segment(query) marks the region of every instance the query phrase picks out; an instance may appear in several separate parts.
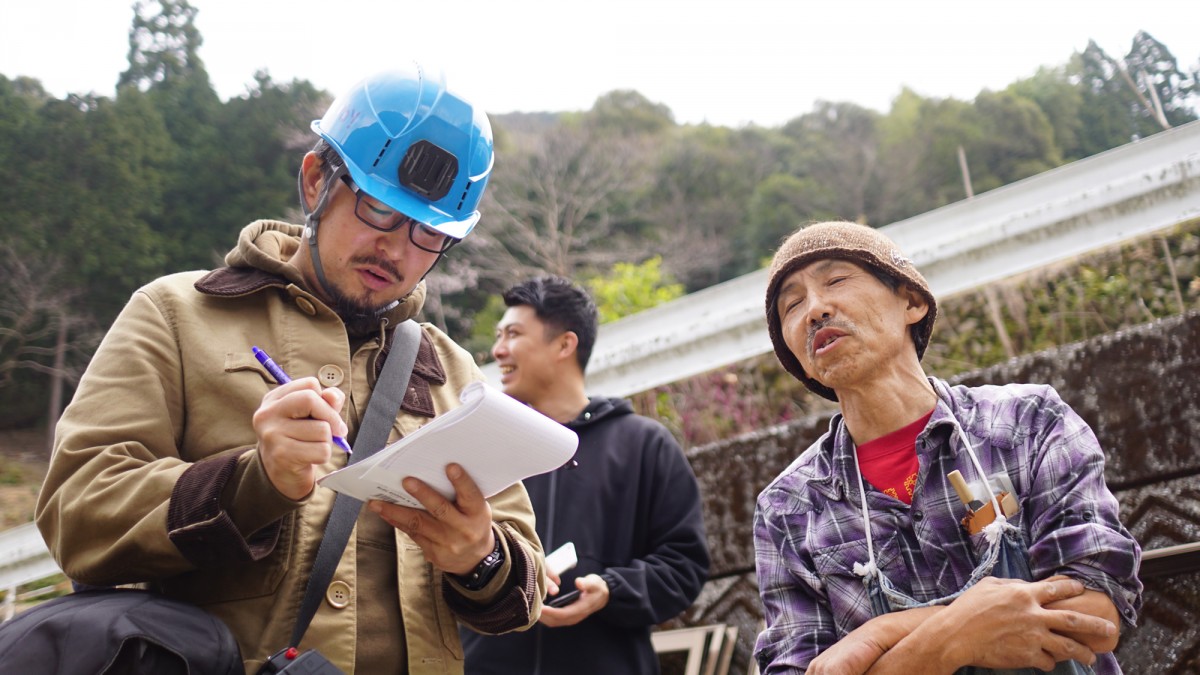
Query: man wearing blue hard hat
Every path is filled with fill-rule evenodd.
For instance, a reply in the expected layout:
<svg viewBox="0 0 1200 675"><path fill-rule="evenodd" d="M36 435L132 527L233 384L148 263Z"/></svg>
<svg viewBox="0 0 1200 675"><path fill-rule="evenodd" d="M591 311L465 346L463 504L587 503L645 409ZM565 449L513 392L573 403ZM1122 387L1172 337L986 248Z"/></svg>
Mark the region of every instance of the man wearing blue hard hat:
<svg viewBox="0 0 1200 675"><path fill-rule="evenodd" d="M357 439L375 391L384 389L390 355L416 352L410 378L396 386L399 413L383 417L382 433L390 442L457 406L462 388L482 377L469 354L431 324L420 324L406 344L397 328L420 311L426 293L422 280L449 248L472 232L493 161L491 129L484 113L448 88L442 76L414 65L369 76L339 98L312 128L321 139L303 159L298 182L304 225L262 219L246 226L220 270L167 275L137 291L110 330L57 429L55 452L37 508L37 522L63 572L79 584L107 586L142 582L165 596L197 604L227 624L236 638L247 672L270 672L312 649L345 673L462 673L459 621L488 634L525 629L535 622L545 592L543 562L527 494L519 483L486 500L470 476L453 464L446 468L455 496L448 500L421 482L404 486L426 508L411 509L384 502L352 503L341 556L326 536L343 507L315 481L353 459L338 444ZM333 547L330 581L311 584L322 546ZM251 347L270 355L279 368L264 367Z"/></svg>

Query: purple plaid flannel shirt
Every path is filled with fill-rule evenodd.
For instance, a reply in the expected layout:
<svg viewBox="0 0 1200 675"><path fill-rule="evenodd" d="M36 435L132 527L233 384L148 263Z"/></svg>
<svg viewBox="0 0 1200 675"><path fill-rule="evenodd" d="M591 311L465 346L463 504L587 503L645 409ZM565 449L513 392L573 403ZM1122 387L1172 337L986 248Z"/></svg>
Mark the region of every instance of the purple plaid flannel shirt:
<svg viewBox="0 0 1200 675"><path fill-rule="evenodd" d="M1134 626L1141 603L1141 583L1137 576L1141 548L1118 520L1119 506L1103 480L1104 455L1092 430L1049 386L1037 385L954 387L930 377L939 399L932 417L915 442L920 466L911 507L865 484L877 565L899 590L923 602L956 592L965 584L987 544L982 534L969 536L959 524L965 509L945 475L958 468L970 483L980 478L953 427L952 415L962 425L988 477L1003 472L1011 478L1021 509L1009 520L1023 531L1035 580L1064 573L1109 596L1127 625ZM763 674L802 671L819 653L872 617L863 580L852 571L854 563L868 560L854 459L854 444L837 414L828 431L759 494L754 523L757 576L767 624L754 649ZM1114 656L1100 655L1094 667L1097 673L1121 673Z"/></svg>

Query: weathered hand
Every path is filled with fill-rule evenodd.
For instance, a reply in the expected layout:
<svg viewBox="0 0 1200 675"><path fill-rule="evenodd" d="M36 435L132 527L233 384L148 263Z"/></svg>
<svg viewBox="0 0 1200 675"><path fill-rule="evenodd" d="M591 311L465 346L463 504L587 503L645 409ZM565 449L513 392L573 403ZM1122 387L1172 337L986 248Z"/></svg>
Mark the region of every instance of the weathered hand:
<svg viewBox="0 0 1200 675"><path fill-rule="evenodd" d="M338 388L323 388L315 378L309 377L296 380L271 390L265 396L251 419L258 441L257 450L268 478L278 491L292 500L302 499L314 490L318 467L328 461L331 453L333 435L345 435L348 429L339 414L346 397Z"/></svg>
<svg viewBox="0 0 1200 675"><path fill-rule="evenodd" d="M1076 633L1066 633L1067 636L1088 646L1095 655L1110 652L1117 648L1120 637L1120 615L1111 598L1103 592L1088 589L1080 596L1058 599L1044 605L1045 609L1058 610L1072 610L1107 620L1116 627L1116 632L1108 636L1098 636L1094 634ZM1070 578L1065 576L1055 576L1046 580L1050 581Z"/></svg>
<svg viewBox="0 0 1200 675"><path fill-rule="evenodd" d="M455 490L455 501L448 500L422 481L412 477L404 478L403 488L427 510L422 510L374 500L369 503L369 508L391 525L405 533L420 546L427 561L444 572L461 575L471 572L495 546L491 507L471 477L457 463L446 466L446 474Z"/></svg>
<svg viewBox="0 0 1200 675"><path fill-rule="evenodd" d="M558 627L575 625L590 615L600 610L607 605L610 591L607 584L601 576L594 574L590 574L576 579L575 584L580 593L579 598L574 602L561 608L543 606L540 622L548 627Z"/></svg>
<svg viewBox="0 0 1200 675"><path fill-rule="evenodd" d="M875 617L851 632L832 646L824 650L809 664L806 675L860 675L867 672L883 654L894 646L926 620L945 608L933 606L899 611Z"/></svg>
<svg viewBox="0 0 1200 675"><path fill-rule="evenodd" d="M1069 610L1047 609L1044 605L1083 594L1086 589L1077 581L1060 577L1033 582L1008 579L986 578L954 601L936 619L956 628L947 638L953 663L994 668L1036 667L1048 671L1058 662L1071 659L1090 665L1095 661L1095 654L1084 644L1070 638L1066 634L1104 636L1113 635L1117 628L1110 622L1096 616Z"/></svg>
<svg viewBox="0 0 1200 675"><path fill-rule="evenodd" d="M822 652L809 665L805 671L806 675L861 675L867 672L871 667L886 651L885 647L866 635L855 635L856 630Z"/></svg>

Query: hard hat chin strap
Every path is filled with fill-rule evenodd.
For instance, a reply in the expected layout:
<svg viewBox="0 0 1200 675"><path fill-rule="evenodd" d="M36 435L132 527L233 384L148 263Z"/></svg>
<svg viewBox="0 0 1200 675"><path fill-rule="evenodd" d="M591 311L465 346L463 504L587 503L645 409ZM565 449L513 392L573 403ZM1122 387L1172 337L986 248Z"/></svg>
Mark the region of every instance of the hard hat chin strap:
<svg viewBox="0 0 1200 675"><path fill-rule="evenodd" d="M302 169L298 175L298 188L301 208L305 218L305 230L304 235L307 239L310 256L317 278L326 296L330 298L338 297L327 281L323 268L318 248L318 238L317 234L321 216L328 205L328 199L334 185L347 171L344 164L336 166L328 178L323 184L315 208L309 211L304 186L304 174Z"/></svg>

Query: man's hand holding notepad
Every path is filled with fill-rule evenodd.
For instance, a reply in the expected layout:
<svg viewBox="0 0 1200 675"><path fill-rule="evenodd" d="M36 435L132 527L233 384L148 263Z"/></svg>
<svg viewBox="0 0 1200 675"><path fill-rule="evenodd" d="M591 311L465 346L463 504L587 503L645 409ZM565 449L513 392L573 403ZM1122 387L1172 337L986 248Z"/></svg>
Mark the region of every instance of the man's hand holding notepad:
<svg viewBox="0 0 1200 675"><path fill-rule="evenodd" d="M482 382L467 385L461 395L462 405L438 417L411 434L391 444L371 457L320 478L319 484L363 501L377 499L415 508L423 508L400 484L408 476L418 478L448 499L454 500L454 490L444 471L449 463L458 463L476 483L485 497L490 497L524 478L556 469L572 459L579 443L575 432Z"/></svg>

